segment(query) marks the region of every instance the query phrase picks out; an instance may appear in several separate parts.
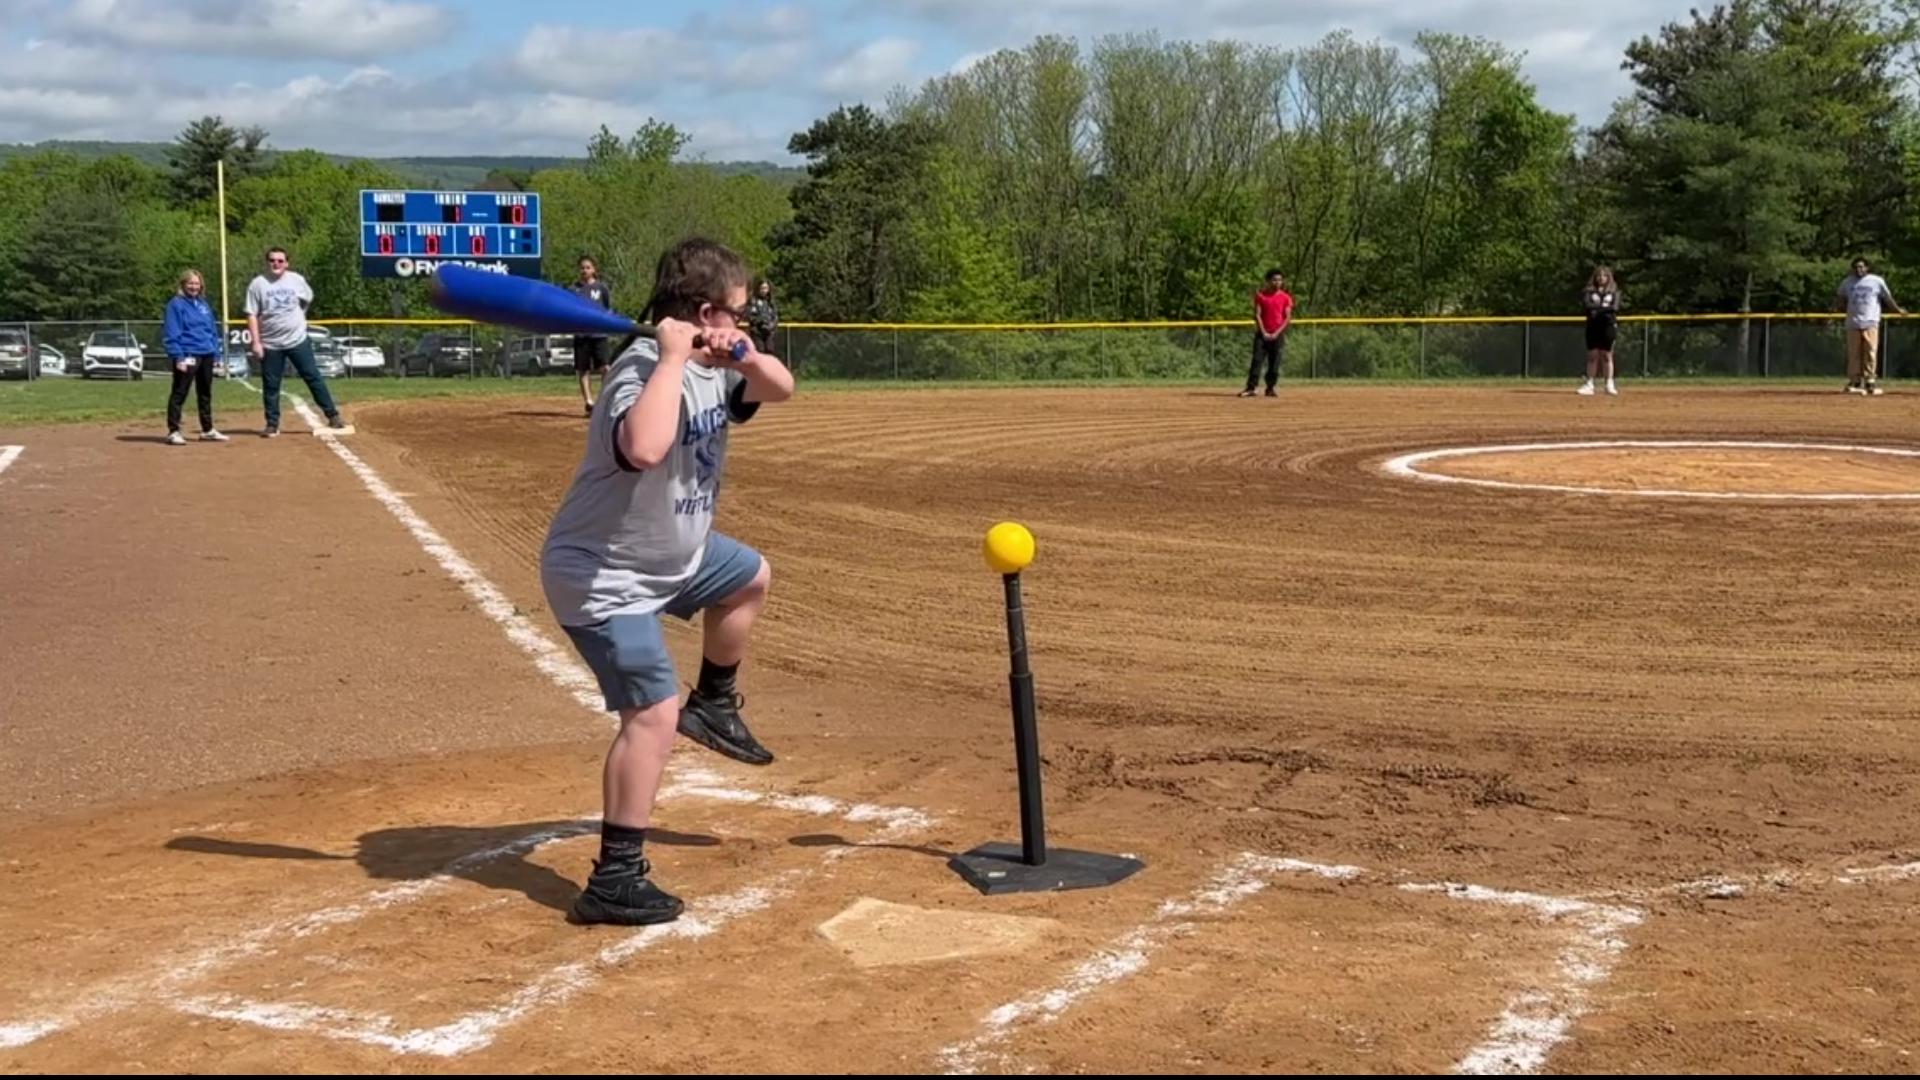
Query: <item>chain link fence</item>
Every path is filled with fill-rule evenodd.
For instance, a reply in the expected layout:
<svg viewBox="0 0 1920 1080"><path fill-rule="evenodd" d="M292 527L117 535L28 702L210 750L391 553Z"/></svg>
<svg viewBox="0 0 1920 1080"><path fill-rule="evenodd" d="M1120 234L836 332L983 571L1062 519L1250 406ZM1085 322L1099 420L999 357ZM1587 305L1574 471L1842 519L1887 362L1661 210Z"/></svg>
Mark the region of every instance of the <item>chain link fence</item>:
<svg viewBox="0 0 1920 1080"><path fill-rule="evenodd" d="M1247 323L967 327L873 326L794 323L778 330L775 346L798 374L813 379L947 381L1244 380L1253 357L1253 331ZM1584 330L1578 319L1398 321L1296 320L1286 335L1281 377L1329 379L1578 378L1585 373ZM1846 347L1843 316L1623 318L1613 354L1620 377L1844 377ZM572 374L572 339L565 335L530 334L469 321L388 320L313 322L316 359L327 378L514 378ZM0 323L0 377L136 378L168 375L159 321ZM1881 324L1881 378L1920 376L1920 360L1909 359L1904 324L1893 318ZM243 323L230 326L220 373L227 378L258 374ZM34 357L16 366L15 355Z"/></svg>
<svg viewBox="0 0 1920 1080"><path fill-rule="evenodd" d="M976 380L1187 379L1244 380L1253 360L1253 330L1246 324L1107 326L1094 328L1006 327L957 329L902 326L834 326L800 323L781 328L777 336L783 359L812 379ZM1282 378L1429 379L1505 377L1563 379L1585 376L1585 329L1579 321L1545 320L1296 321L1286 334ZM1843 376L1845 365L1844 319L1837 314L1829 318L1675 318L1622 320L1614 349L1615 370L1622 377L1661 378ZM1903 327L1891 319L1881 327L1881 377L1914 377L1920 365L1907 360Z"/></svg>

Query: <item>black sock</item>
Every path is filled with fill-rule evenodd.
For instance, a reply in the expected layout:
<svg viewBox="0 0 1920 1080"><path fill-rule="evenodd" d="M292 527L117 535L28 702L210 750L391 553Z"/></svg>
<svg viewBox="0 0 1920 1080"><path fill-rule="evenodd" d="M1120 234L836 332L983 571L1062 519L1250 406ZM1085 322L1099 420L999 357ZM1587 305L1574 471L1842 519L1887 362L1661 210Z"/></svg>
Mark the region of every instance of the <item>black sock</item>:
<svg viewBox="0 0 1920 1080"><path fill-rule="evenodd" d="M712 699L730 697L735 691L735 677L739 664L721 666L703 657L697 690L702 697Z"/></svg>
<svg viewBox="0 0 1920 1080"><path fill-rule="evenodd" d="M603 821L600 861L603 866L623 866L637 863L643 858L643 846L646 836L647 829L622 826Z"/></svg>

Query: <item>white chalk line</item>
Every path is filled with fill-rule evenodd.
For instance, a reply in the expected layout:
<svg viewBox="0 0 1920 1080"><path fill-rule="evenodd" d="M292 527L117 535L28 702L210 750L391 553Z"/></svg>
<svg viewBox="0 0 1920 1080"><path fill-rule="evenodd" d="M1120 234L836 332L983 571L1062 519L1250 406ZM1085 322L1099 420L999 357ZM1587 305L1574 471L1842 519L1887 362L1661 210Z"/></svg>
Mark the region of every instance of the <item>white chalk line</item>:
<svg viewBox="0 0 1920 1080"><path fill-rule="evenodd" d="M519 838L461 856L433 875L380 888L358 900L277 920L184 956L162 960L155 971L107 984L58 1015L0 1025L0 1046L21 1046L74 1025L151 1002L170 1004L179 999L183 987L248 958L272 955L280 944L312 935L320 930L353 923L377 912L417 901L455 880L460 872L500 858L523 854L552 841L585 834L597 828L597 822L583 821L527 834Z"/></svg>
<svg viewBox="0 0 1920 1080"><path fill-rule="evenodd" d="M1462 484L1511 490L1543 491L1559 493L1700 499L1826 502L1898 501L1920 500L1920 493L1770 493L1614 488L1594 486L1529 483L1457 476L1420 470L1420 464L1446 458L1517 452L1592 449L1761 449L1866 453L1907 458L1920 457L1920 450L1841 444L1723 440L1609 440L1458 447L1403 454L1384 463L1380 468L1389 475L1431 482Z"/></svg>
<svg viewBox="0 0 1920 1080"><path fill-rule="evenodd" d="M1568 941L1560 953L1554 981L1515 993L1484 1039L1457 1062L1454 1070L1463 1074L1537 1072L1557 1045L1569 1036L1573 1023L1589 1006L1589 991L1604 981L1627 946L1621 934L1642 919L1639 909L1575 899L1453 883L1407 883L1396 887L1466 901L1522 908L1568 931ZM1088 996L1146 969L1151 954L1171 939L1194 928L1194 920L1219 915L1265 889L1280 874L1307 874L1338 881L1353 881L1375 876L1363 868L1247 854L1230 861L1190 898L1165 902L1148 923L1122 936L1079 965L1054 987L1013 1000L987 1013L978 1034L937 1051L936 1064L946 1073L975 1073L990 1065L1007 1066L1007 1056L997 1049L1024 1028L1050 1023Z"/></svg>
<svg viewBox="0 0 1920 1080"><path fill-rule="evenodd" d="M400 1054L454 1057L488 1047L500 1032L540 1010L558 1006L594 986L605 974L639 953L663 944L709 937L726 924L762 911L790 893L811 871L791 870L766 883L690 903L687 912L671 923L635 929L599 950L592 958L559 965L519 989L503 1003L463 1015L439 1025L409 1029L398 1026L391 1016L294 1002L265 1002L227 995L186 998L174 1003L180 1012L214 1019L247 1023L279 1031L304 1033L375 1046Z"/></svg>
<svg viewBox="0 0 1920 1080"><path fill-rule="evenodd" d="M1451 884L1402 884L1403 891L1441 894L1453 899L1521 908L1539 916L1545 923L1568 928L1568 940L1557 956L1557 978L1547 985L1523 989L1510 998L1488 1035L1455 1063L1453 1072L1470 1075L1509 1075L1538 1073L1556 1048L1571 1037L1573 1025L1592 1008L1591 992L1606 981L1629 946L1623 934L1643 921L1644 913L1638 908L1471 885Z"/></svg>
<svg viewBox="0 0 1920 1080"><path fill-rule="evenodd" d="M4 473L24 451L24 446L16 445L0 446L0 473ZM5 1037L1 1033L0 1038ZM6 1045L3 1041L0 1045Z"/></svg>
<svg viewBox="0 0 1920 1080"><path fill-rule="evenodd" d="M989 1064L1003 1064L1007 1057L996 1049L1024 1028L1051 1023L1088 996L1145 969L1152 954L1176 936L1192 929L1195 919L1216 916L1267 888L1274 876L1283 873L1306 873L1336 880L1356 878L1365 872L1356 867L1324 865L1247 853L1225 864L1210 880L1185 899L1171 899L1162 903L1150 921L1108 944L1071 970L1064 980L1047 989L1030 993L989 1011L978 1034L940 1049L935 1055L936 1063L945 1074L976 1074Z"/></svg>

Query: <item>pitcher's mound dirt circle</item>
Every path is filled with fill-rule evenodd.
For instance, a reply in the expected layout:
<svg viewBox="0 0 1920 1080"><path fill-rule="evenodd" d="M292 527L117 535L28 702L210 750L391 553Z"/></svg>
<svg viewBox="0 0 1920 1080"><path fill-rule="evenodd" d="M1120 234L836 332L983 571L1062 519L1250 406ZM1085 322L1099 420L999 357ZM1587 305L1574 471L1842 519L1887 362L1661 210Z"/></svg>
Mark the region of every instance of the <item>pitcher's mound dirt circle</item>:
<svg viewBox="0 0 1920 1080"><path fill-rule="evenodd" d="M1821 501L1920 501L1920 449L1842 444L1712 440L1612 440L1457 447L1401 455L1382 466L1389 475L1429 481L1518 490L1679 498Z"/></svg>

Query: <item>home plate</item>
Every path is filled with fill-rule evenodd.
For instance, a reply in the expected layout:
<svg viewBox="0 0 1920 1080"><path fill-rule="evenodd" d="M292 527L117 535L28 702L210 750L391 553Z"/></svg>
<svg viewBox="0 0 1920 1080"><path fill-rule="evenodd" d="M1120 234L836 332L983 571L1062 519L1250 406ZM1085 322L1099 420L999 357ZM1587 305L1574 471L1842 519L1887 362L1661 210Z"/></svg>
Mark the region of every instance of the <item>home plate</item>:
<svg viewBox="0 0 1920 1080"><path fill-rule="evenodd" d="M843 952L857 967L868 968L929 963L968 957L1010 954L1028 950L1060 926L1051 919L920 908L863 897L817 928L819 933Z"/></svg>

